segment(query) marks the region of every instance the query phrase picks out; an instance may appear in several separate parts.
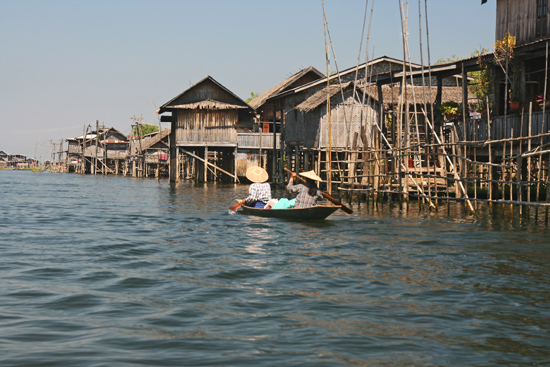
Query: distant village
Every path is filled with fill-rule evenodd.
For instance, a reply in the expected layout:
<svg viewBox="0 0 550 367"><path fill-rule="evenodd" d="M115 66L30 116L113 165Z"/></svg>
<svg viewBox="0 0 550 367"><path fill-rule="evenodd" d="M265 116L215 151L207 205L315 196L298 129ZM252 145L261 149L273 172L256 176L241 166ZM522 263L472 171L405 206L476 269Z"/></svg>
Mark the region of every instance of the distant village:
<svg viewBox="0 0 550 367"><path fill-rule="evenodd" d="M0 149L0 169L26 169L39 166L40 162L34 158L29 158L24 155L18 154L10 154Z"/></svg>
<svg viewBox="0 0 550 367"><path fill-rule="evenodd" d="M173 182L192 180L196 182L241 182L248 167L258 165L266 168L274 185L283 185L286 179L284 167L296 171L315 170L323 179L328 191L374 201L384 198L417 199L431 209L452 199L463 202L473 211L477 201L502 202L524 205L548 206L550 165L550 132L548 87L550 20L548 7L528 0L498 1L495 48L472 57L436 65L422 65L385 56L327 75L312 67L300 70L247 102L209 75L162 105L157 111L161 122L169 123L171 127L148 134L140 133L142 122L135 120L130 137L113 128L91 123L84 127L82 135L64 139L52 156L50 167L60 172L141 177L167 177ZM32 163L22 157L10 156L2 152L0 165L14 167ZM506 14L518 14L512 23Z"/></svg>

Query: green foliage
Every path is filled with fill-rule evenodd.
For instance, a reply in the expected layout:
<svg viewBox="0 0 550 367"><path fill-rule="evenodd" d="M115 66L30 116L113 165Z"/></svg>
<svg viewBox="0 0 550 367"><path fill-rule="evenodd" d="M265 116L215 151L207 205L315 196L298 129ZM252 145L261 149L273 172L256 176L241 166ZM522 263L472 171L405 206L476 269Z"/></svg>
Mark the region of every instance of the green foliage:
<svg viewBox="0 0 550 367"><path fill-rule="evenodd" d="M133 135L136 136L142 136L159 131L159 127L157 125L153 125L145 123L138 126L134 126L133 129Z"/></svg>
<svg viewBox="0 0 550 367"><path fill-rule="evenodd" d="M492 94L491 90L492 76L492 70L483 60L482 55L489 53L489 51L485 49L479 50L476 49L471 55L471 57L477 57L480 70L468 73L468 77L474 79L473 82L470 82L468 87L469 91L476 95L480 100L480 109L485 107L487 97L489 97L489 103L492 104ZM453 54L451 57L438 59L434 64L443 64L455 62L464 59ZM459 111L460 105L457 110L454 106L449 105L444 108L444 106L441 107L441 112L448 114L455 114ZM508 46L508 41L504 43Z"/></svg>
<svg viewBox="0 0 550 367"><path fill-rule="evenodd" d="M497 40L495 43L495 57L500 58L498 57L504 58L513 59L514 48L516 44L516 37L507 32L502 40Z"/></svg>
<svg viewBox="0 0 550 367"><path fill-rule="evenodd" d="M480 70L468 73L468 76L474 79L473 83L469 84L469 90L480 99L480 109L487 107L486 104L487 97L489 100L489 104L492 105L492 93L491 89L492 77L492 70L483 60L482 56L490 52L485 49L480 50L475 50L471 55L478 58L478 65L480 66Z"/></svg>
<svg viewBox="0 0 550 367"><path fill-rule="evenodd" d="M514 101L519 101L523 99L521 85L522 63L518 60L516 58L514 54L514 48L516 45L516 37L507 32L502 40L495 41L494 60L495 64L499 65L505 72L509 83L509 87L508 91L509 95L509 100Z"/></svg>
<svg viewBox="0 0 550 367"><path fill-rule="evenodd" d="M259 96L259 93L251 92L250 97L244 101L247 103L251 102L253 99Z"/></svg>
<svg viewBox="0 0 550 367"><path fill-rule="evenodd" d="M445 58L443 57L436 60L435 65L451 63L457 61L461 60L463 58L456 56L454 53L451 57Z"/></svg>
<svg viewBox="0 0 550 367"><path fill-rule="evenodd" d="M440 108L441 112L445 114L456 115L460 110L460 106L457 102L453 101L450 101L443 103Z"/></svg>

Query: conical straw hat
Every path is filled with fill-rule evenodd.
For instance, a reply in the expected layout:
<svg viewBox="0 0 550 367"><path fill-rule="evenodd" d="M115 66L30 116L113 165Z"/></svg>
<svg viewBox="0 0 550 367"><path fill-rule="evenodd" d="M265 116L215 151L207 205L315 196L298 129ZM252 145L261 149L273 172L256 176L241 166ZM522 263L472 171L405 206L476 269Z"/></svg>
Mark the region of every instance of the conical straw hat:
<svg viewBox="0 0 550 367"><path fill-rule="evenodd" d="M315 181L322 181L322 180L312 169L311 171L303 172L298 174L304 177L308 178Z"/></svg>
<svg viewBox="0 0 550 367"><path fill-rule="evenodd" d="M267 172L262 168L258 166L252 166L254 167L249 167L246 172L246 176L251 182L258 183L262 183L266 181L267 181L268 177L269 177Z"/></svg>

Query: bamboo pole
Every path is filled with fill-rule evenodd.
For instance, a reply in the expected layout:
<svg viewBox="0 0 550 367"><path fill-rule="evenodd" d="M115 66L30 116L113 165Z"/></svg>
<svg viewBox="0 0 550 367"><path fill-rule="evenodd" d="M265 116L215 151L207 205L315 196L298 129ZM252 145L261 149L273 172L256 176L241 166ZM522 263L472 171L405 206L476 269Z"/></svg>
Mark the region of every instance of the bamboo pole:
<svg viewBox="0 0 550 367"><path fill-rule="evenodd" d="M208 162L207 157L204 159L182 148L180 148L181 152L182 152L204 163L205 171L206 172L207 172L207 166L211 166L215 169L220 171L240 182L238 179L238 176L231 174L231 173L224 170L210 162ZM204 172L205 177L207 173L205 173ZM207 151L204 152L207 153Z"/></svg>
<svg viewBox="0 0 550 367"><path fill-rule="evenodd" d="M509 187L510 193L510 200L513 200L513 185L512 181L513 167L511 167L510 170L509 174L510 178L510 183ZM510 159L514 158L513 157L513 141L510 141ZM516 168L516 176L517 174L517 166Z"/></svg>
<svg viewBox="0 0 550 367"><path fill-rule="evenodd" d="M467 198L468 196L466 191L464 187L460 181L460 177L457 172L455 166L448 156L447 160L451 167L453 171L455 178L459 180L459 185L461 189L461 190L466 197ZM423 112L429 125L431 130L434 131L434 129L433 125L429 119L427 118L426 113L424 110ZM470 201L467 201L468 204L471 211L473 212L475 211ZM441 141L437 135L438 134L434 134L437 140L437 144L441 144ZM445 154L446 152L444 148L443 147L442 149Z"/></svg>
<svg viewBox="0 0 550 367"><path fill-rule="evenodd" d="M328 27L328 22L326 16L324 5L324 0L322 2L323 12L324 28L325 50L326 59L327 97L327 106L328 128L328 149L327 153L328 157L327 162L327 190L329 195L333 194L332 193L332 173L331 154L332 150L331 137L331 117L330 94L329 88L330 86L330 55L328 51L327 37Z"/></svg>
<svg viewBox="0 0 550 367"><path fill-rule="evenodd" d="M548 159L548 164L546 181L546 202L550 202L550 154L549 152ZM548 212L547 210L546 216L548 222ZM542 155L541 158L542 160Z"/></svg>
<svg viewBox="0 0 550 367"><path fill-rule="evenodd" d="M397 171L398 175L398 180L400 183L400 177L401 167L403 166L402 157L398 155L396 155L397 151L400 151L397 149L393 149L392 146L387 139L383 133L377 123L376 126L378 130L379 130L380 134L384 139L390 150L392 156L392 160L394 163L394 167L397 165L398 168L399 166L399 170ZM417 190L423 194L423 190L422 189L410 174L407 180L410 178L413 182L417 188ZM435 208L435 206L430 200L429 202L430 206ZM402 196L402 194L401 185L399 185L399 191ZM393 172L395 176L396 171L394 170Z"/></svg>
<svg viewBox="0 0 550 367"><path fill-rule="evenodd" d="M456 145L455 143L456 139L456 135L454 131L452 131L451 135L452 151L453 155L452 160L452 164L456 167L457 163L456 156L457 158L456 151ZM458 199L459 198L461 194L459 190L458 183L459 183L455 178L454 183L455 191L455 195Z"/></svg>
<svg viewBox="0 0 550 367"><path fill-rule="evenodd" d="M533 120L533 102L529 102L529 130L528 132L530 138L532 134ZM527 157L527 177L529 181L531 178L531 156ZM531 187L527 185L527 201L531 201ZM527 151L530 152L531 150L531 139L527 140ZM520 146L520 154L521 152L521 144Z"/></svg>

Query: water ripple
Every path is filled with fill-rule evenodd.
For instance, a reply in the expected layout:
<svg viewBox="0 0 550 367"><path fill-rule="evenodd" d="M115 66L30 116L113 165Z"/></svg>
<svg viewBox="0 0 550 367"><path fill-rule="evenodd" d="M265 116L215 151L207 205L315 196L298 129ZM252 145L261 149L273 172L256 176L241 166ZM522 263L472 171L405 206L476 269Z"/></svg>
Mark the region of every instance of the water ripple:
<svg viewBox="0 0 550 367"><path fill-rule="evenodd" d="M300 223L228 214L233 199L246 195L247 186L175 184L156 180L0 171L0 187L4 194L0 203L0 276L1 366L275 366L405 366L464 365L505 366L542 365L550 359L549 227L492 209L470 217L458 206L451 211L422 213L397 205L382 207L354 206L355 215L337 213L324 222Z"/></svg>

